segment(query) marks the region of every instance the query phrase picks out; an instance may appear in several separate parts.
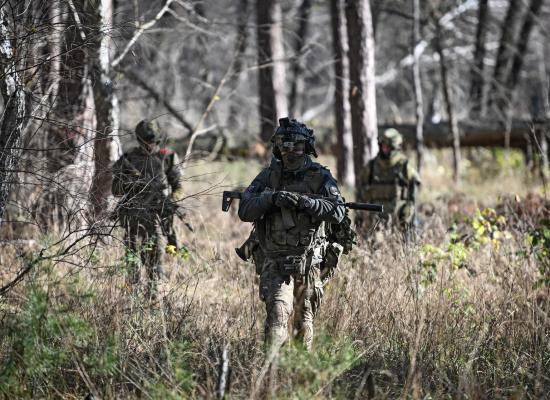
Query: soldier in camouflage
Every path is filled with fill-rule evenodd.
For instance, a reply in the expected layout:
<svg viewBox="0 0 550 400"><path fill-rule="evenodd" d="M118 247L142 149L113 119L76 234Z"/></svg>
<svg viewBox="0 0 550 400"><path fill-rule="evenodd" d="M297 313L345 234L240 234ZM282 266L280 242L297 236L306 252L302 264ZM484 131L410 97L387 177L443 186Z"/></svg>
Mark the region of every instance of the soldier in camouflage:
<svg viewBox="0 0 550 400"><path fill-rule="evenodd" d="M403 232L409 232L414 223L415 215L415 199L417 186L421 183L417 172L410 164L402 149L403 138L396 129L391 128L384 131L379 137L379 153L375 158L369 161L360 178L365 185L362 189L362 197L365 201L379 203L384 206L384 213L375 215L371 214L367 215L361 227L364 230L371 230L375 225L381 228L397 228Z"/></svg>
<svg viewBox="0 0 550 400"><path fill-rule="evenodd" d="M271 350L276 350L287 341L289 335L288 328L290 315L294 312L292 336L302 341L306 349L311 349L313 337L313 319L318 311L323 293L323 270L330 264L335 265L343 247L326 241L331 224L340 224L346 213L340 193L335 180L328 169L311 160L310 155L315 155L313 131L295 120L281 118L280 124L272 138L274 157L270 165L255 178L242 196L239 208L239 217L246 222L253 222L255 229L252 239L258 242L260 250L253 255L260 278L260 298L265 302L267 314L265 325L266 342Z"/></svg>
<svg viewBox="0 0 550 400"><path fill-rule="evenodd" d="M122 196L116 208L115 215L125 231L125 243L128 253L128 283L133 284L138 283L140 274L139 261L145 266L148 277L148 292L152 297L156 289L156 283L161 272L161 263L162 249L160 244L163 236L167 239L169 245L177 247L177 241L173 226L173 220L178 208L178 203L182 198L182 176L178 156L168 148L159 146L161 140L158 127L155 122L140 121L136 127L135 132L139 146L132 149L121 156L112 167L113 176L112 193L116 196Z"/></svg>

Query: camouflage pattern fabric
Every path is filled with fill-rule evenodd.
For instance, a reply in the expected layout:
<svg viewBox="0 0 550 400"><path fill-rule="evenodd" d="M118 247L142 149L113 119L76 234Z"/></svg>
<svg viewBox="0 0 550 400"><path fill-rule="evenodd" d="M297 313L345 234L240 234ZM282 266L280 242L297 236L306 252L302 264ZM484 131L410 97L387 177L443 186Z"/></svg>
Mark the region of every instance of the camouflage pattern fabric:
<svg viewBox="0 0 550 400"><path fill-rule="evenodd" d="M255 257L256 262L261 261L261 265L255 265L260 276L260 298L265 302L267 315L265 323L265 332L266 342L273 350L279 347L289 339L289 317L294 312L292 336L301 341L307 349L311 349L313 336L313 319L319 308L323 294L320 270L327 246L327 224L339 224L345 216L345 209L336 182L328 170L307 157L305 165L301 169L293 171L283 170L281 162L276 159L255 178L242 197L239 208L239 216L243 221L254 222L262 257ZM274 193L284 191L301 195L321 195L335 200L318 199L300 200L308 206L285 207L277 206Z"/></svg>
<svg viewBox="0 0 550 400"><path fill-rule="evenodd" d="M361 175L360 179L365 185L361 190L363 199L367 201L382 204L384 208L384 213L366 215L360 223L363 231L368 231L375 225L381 228L397 227L402 230L406 230L413 225L415 216L415 202L416 188L420 181L418 174L401 151L393 151L390 157L386 159L379 155L369 162Z"/></svg>
<svg viewBox="0 0 550 400"><path fill-rule="evenodd" d="M125 243L130 255L128 280L131 285L139 281L139 260L147 271L149 289L153 289L161 271L162 240L165 236L168 243L177 247L177 240L173 228L173 220L177 205L177 201L182 198L182 176L177 155L166 148L150 153L141 146L131 150L123 155L112 167L113 176L112 191L115 196L122 196L115 211L115 216L125 231Z"/></svg>

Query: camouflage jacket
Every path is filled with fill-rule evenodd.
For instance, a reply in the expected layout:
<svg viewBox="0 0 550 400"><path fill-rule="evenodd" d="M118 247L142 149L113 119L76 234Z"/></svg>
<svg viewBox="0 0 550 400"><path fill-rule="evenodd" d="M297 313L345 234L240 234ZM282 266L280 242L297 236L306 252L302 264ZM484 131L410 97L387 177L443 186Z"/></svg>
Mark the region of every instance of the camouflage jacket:
<svg viewBox="0 0 550 400"><path fill-rule="evenodd" d="M270 166L261 171L246 190L241 200L239 208L239 217L246 222L255 222L256 229L260 245L264 254L268 257L274 257L292 255L304 256L310 249L323 246L326 240L327 231L324 224L339 224L345 216L345 208L335 180L328 169L314 162L308 157L307 161L303 168L296 171L286 171L282 169L282 163L274 159ZM329 200L318 198L313 200L313 206L305 210L295 209L287 210L275 206L273 202L273 193L282 190L300 193L306 195L318 195L335 199ZM291 216L291 222L283 217L285 212ZM318 260L312 260L319 263L322 258L322 254L317 254Z"/></svg>
<svg viewBox="0 0 550 400"><path fill-rule="evenodd" d="M404 206L414 207L416 192L416 188L420 181L418 174L415 169L411 166L406 157L403 153L398 151L393 153L389 159L384 159L379 155L368 162L367 166L363 169L360 180L365 186L361 188L362 195L365 201L383 204L384 208L384 214L395 214L401 211Z"/></svg>
<svg viewBox="0 0 550 400"><path fill-rule="evenodd" d="M149 153L141 147L135 147L120 157L112 167L113 178L112 187L112 193L116 196L124 196L121 202L127 205L134 204L144 207L152 207L157 206L159 201L169 198L176 201L181 199L182 193L182 175L178 156L168 148L160 148L156 153Z"/></svg>

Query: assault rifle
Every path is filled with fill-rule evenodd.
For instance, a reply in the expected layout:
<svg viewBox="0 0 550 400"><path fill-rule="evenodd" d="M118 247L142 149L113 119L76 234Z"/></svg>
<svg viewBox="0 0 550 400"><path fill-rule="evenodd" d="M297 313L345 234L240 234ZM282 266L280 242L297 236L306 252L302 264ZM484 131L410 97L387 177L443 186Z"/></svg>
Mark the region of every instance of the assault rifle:
<svg viewBox="0 0 550 400"><path fill-rule="evenodd" d="M383 212L383 205L378 204L355 202L346 202L341 205L349 209L365 211L376 212ZM233 199L241 199L243 194L242 192L234 191L224 191L222 201L222 211L228 211L232 203ZM320 195L308 194L303 195L315 199L321 199L336 202L336 199Z"/></svg>
<svg viewBox="0 0 550 400"><path fill-rule="evenodd" d="M346 254L350 251L352 246L356 244L355 239L356 235L351 226L351 219L346 215L343 221L334 228L332 234L334 242L341 244L340 251ZM254 229L247 240L239 247L234 249L238 255L243 261L248 261L255 251L259 248L259 244ZM342 205L348 209L373 212L383 212L383 205L378 204L355 202L344 202ZM224 191L222 201L222 211L227 212L232 204L233 199L241 199L244 193L238 191ZM290 210L281 208L284 226L291 229L294 225ZM328 200L336 204L336 199L320 195L305 194L303 195L315 199L319 199ZM336 259L333 269L336 268L337 261ZM336 258L340 258L338 253Z"/></svg>

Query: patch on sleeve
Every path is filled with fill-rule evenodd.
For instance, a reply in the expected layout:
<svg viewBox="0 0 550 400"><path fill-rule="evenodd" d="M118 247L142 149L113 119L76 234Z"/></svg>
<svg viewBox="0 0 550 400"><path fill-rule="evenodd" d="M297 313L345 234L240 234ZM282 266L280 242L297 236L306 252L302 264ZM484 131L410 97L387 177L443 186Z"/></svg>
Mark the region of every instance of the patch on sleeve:
<svg viewBox="0 0 550 400"><path fill-rule="evenodd" d="M332 195L336 196L340 194L340 193L337 187L333 185L329 187L329 193Z"/></svg>
<svg viewBox="0 0 550 400"><path fill-rule="evenodd" d="M256 188L257 187L253 184L252 184L248 187L247 188L244 193L254 193Z"/></svg>

